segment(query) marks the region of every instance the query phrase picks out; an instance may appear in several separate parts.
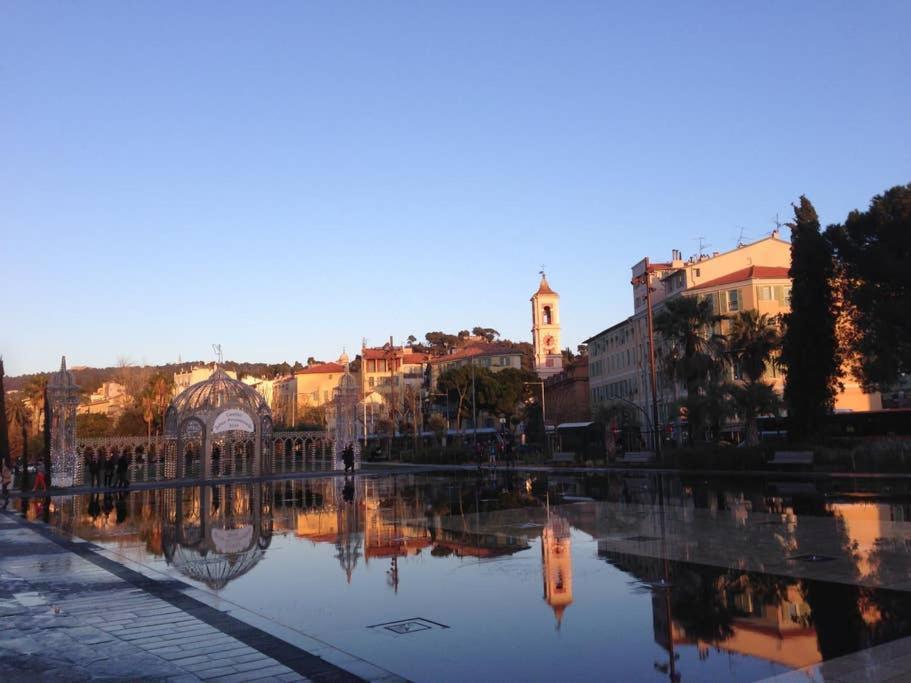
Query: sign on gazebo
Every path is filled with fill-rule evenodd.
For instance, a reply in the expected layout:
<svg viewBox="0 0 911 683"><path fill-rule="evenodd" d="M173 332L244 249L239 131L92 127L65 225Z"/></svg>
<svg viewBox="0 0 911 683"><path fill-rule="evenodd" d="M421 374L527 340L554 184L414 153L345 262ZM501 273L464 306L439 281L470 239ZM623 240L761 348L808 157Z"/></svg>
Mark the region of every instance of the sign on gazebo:
<svg viewBox="0 0 911 683"><path fill-rule="evenodd" d="M212 432L219 433L229 431L235 431L254 432L255 428L251 418L245 411L238 409L229 409L220 413L215 420Z"/></svg>

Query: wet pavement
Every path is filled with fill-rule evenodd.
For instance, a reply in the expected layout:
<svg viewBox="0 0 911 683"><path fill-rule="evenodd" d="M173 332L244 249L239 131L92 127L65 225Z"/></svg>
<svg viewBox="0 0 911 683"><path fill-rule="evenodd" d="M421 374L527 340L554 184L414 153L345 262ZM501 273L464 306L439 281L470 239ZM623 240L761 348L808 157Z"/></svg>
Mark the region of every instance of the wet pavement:
<svg viewBox="0 0 911 683"><path fill-rule="evenodd" d="M91 679L184 681L205 680L230 681L272 680L279 681L351 681L364 680L324 659L208 605L186 593L190 587L178 581L149 578L98 553L93 544L65 538L43 525L26 522L11 513L2 513L0 523L0 681L32 680L79 681ZM374 669L372 678L394 680L384 672ZM346 655L335 652L336 659L346 660Z"/></svg>

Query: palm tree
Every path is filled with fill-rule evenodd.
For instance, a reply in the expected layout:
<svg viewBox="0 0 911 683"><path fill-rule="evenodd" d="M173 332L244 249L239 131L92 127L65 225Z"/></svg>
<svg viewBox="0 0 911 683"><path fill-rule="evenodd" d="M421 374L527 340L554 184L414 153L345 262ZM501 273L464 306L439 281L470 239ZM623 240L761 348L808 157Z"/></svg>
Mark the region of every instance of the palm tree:
<svg viewBox="0 0 911 683"><path fill-rule="evenodd" d="M781 344L780 330L772 317L754 310L744 310L733 316L727 338L727 351L730 362L739 372L742 382L731 387L731 396L744 418L747 445L754 445L758 443L757 417L777 410L780 401L771 384L762 381L767 369L775 359Z"/></svg>
<svg viewBox="0 0 911 683"><path fill-rule="evenodd" d="M35 426L41 424L44 413L44 406L45 392L49 380L49 376L45 374L39 374L31 378L26 385L23 391L35 417Z"/></svg>
<svg viewBox="0 0 911 683"><path fill-rule="evenodd" d="M665 373L671 381L683 384L688 394L684 402L688 409L687 428L691 444L705 423L704 401L700 399L719 366L719 354L722 338L714 329L715 324L722 318L714 313L710 299L691 296L681 296L665 302L664 309L655 317L654 328L666 347L663 362Z"/></svg>
<svg viewBox="0 0 911 683"><path fill-rule="evenodd" d="M27 487L28 471L27 472L28 461L28 447L29 429L31 421L31 411L21 399L14 399L9 406L8 417L10 426L16 424L20 430L22 442L22 450L21 459L23 471L20 489L24 491Z"/></svg>

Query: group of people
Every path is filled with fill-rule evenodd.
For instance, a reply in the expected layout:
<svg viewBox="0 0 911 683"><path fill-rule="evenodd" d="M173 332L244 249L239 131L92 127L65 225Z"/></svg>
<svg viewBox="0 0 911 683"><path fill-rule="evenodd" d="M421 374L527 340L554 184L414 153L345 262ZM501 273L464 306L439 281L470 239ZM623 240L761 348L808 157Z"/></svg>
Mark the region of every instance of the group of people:
<svg viewBox="0 0 911 683"><path fill-rule="evenodd" d="M515 456L514 446L512 440L508 438L499 438L485 443L478 441L474 443L474 452L478 467L482 466L486 454L488 465L495 468L498 458L502 458L507 466L513 464Z"/></svg>
<svg viewBox="0 0 911 683"><path fill-rule="evenodd" d="M93 454L88 463L88 468L91 480L91 485L95 487L101 485L101 478L103 472L103 487L108 488L114 487L125 488L129 486L128 474L129 470L129 457L125 451L116 456L112 452L107 454L103 460L97 453Z"/></svg>

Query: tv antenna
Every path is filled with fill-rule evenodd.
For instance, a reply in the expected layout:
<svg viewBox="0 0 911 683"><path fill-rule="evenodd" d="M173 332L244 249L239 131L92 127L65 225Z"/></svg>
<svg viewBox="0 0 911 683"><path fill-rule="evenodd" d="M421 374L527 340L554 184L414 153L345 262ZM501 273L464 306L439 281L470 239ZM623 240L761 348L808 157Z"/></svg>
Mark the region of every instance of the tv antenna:
<svg viewBox="0 0 911 683"><path fill-rule="evenodd" d="M739 226L739 234L738 238L737 243L738 248L744 246L745 243L744 240L749 237L746 230L743 226Z"/></svg>
<svg viewBox="0 0 911 683"><path fill-rule="evenodd" d="M222 346L219 344L212 344L212 348L216 356L217 364L223 364L223 355Z"/></svg>
<svg viewBox="0 0 911 683"><path fill-rule="evenodd" d="M706 256L705 251L711 244L704 241L705 240L704 236L700 236L692 239L698 241L698 257Z"/></svg>
<svg viewBox="0 0 911 683"><path fill-rule="evenodd" d="M775 229L776 231L780 231L781 229L785 224L780 221L780 217L778 212L776 212L776 214L773 220L773 221L775 225Z"/></svg>

